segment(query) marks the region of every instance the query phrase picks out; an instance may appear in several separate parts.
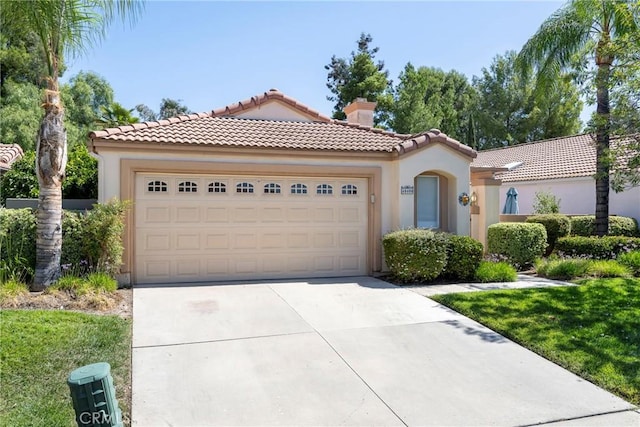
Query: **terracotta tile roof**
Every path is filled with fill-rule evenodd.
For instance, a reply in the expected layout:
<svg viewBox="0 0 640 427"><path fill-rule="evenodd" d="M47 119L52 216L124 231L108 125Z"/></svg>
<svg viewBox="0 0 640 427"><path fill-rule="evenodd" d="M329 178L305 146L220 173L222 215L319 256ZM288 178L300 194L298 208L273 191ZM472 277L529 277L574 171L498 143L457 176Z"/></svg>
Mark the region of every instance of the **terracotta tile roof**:
<svg viewBox="0 0 640 427"><path fill-rule="evenodd" d="M245 100L216 109L211 112L212 117L224 117L233 116L246 110L256 107L273 100L278 100L307 116L315 121L327 122L331 122L332 119L314 110L292 98L273 88L268 91Z"/></svg>
<svg viewBox="0 0 640 427"><path fill-rule="evenodd" d="M217 109L209 113L191 114L160 121L140 123L101 130L90 133L90 138L94 140L130 142L136 143L191 144L220 146L306 150L355 151L368 152L383 152L403 154L436 143L442 143L471 157L475 157L475 151L435 129L415 136L399 134L378 129L328 118L276 90L272 90L244 101ZM233 116L263 103L277 100L290 106L313 120L309 122L303 121L269 120L242 118Z"/></svg>
<svg viewBox="0 0 640 427"><path fill-rule="evenodd" d="M582 134L565 137L561 137L490 150L479 151L471 166L476 167L500 167L511 166L511 170L496 174L503 182L530 181L566 178L585 177L595 175L596 162L595 137L591 134ZM625 139L612 139L610 144L614 147Z"/></svg>
<svg viewBox="0 0 640 427"><path fill-rule="evenodd" d="M15 144L0 144L0 169L6 170L10 169L12 164L16 161L20 159L24 154L22 149L19 145Z"/></svg>

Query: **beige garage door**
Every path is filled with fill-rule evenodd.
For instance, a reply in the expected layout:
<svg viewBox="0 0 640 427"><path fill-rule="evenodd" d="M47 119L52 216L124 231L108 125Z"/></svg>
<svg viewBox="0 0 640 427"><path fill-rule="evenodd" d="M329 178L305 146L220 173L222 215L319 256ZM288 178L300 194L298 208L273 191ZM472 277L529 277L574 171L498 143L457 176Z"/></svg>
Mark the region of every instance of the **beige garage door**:
<svg viewBox="0 0 640 427"><path fill-rule="evenodd" d="M161 283L276 278L301 278L361 275L367 273L367 179L313 178L138 174L136 178L135 223L135 279L137 283Z"/></svg>

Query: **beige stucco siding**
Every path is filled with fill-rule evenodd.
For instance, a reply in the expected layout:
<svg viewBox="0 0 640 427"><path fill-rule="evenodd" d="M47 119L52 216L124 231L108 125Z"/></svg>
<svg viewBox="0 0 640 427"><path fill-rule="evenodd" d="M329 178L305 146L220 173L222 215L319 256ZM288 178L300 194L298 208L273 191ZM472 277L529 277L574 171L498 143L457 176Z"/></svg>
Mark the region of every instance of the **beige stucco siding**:
<svg viewBox="0 0 640 427"><path fill-rule="evenodd" d="M450 232L462 235L469 235L469 207L464 207L458 204L457 199L458 195L463 192L469 192L470 173L469 168L470 159L442 145L433 145L414 153L412 153L400 158L398 162L398 184L394 190L389 190L392 197L399 210L398 228L407 228L415 226L415 199L413 195L400 195L400 187L406 185L415 185L415 177L423 173L432 172L446 177L448 182L446 200L441 196L441 202L447 203L448 209L447 227Z"/></svg>

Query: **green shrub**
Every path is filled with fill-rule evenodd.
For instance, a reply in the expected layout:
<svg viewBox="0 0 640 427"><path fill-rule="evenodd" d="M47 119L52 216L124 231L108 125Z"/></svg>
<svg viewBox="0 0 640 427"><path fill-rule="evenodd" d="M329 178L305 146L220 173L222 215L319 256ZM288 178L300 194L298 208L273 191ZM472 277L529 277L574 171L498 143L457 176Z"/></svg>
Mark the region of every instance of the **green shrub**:
<svg viewBox="0 0 640 427"><path fill-rule="evenodd" d="M431 281L441 274L446 263L447 238L444 234L422 229L411 229L392 232L385 235L382 240L386 263L390 271L401 282L419 281Z"/></svg>
<svg viewBox="0 0 640 427"><path fill-rule="evenodd" d="M640 250L635 250L637 251L633 251L626 253L620 254L617 259L619 263L625 266L632 272L634 276L640 277Z"/></svg>
<svg viewBox="0 0 640 427"><path fill-rule="evenodd" d="M620 254L634 250L640 250L640 238L617 236L611 236L597 237L569 236L558 239L556 243L555 250L565 256L572 257L585 257L597 259L614 259Z"/></svg>
<svg viewBox="0 0 640 427"><path fill-rule="evenodd" d="M443 273L444 276L459 280L470 280L474 278L475 272L480 264L483 254L483 245L478 241L468 236L452 235L447 235L447 261Z"/></svg>
<svg viewBox="0 0 640 427"><path fill-rule="evenodd" d="M629 269L625 266L621 264L614 260L591 260L588 265L587 274L594 277L603 278L628 277L631 275Z"/></svg>
<svg viewBox="0 0 640 427"><path fill-rule="evenodd" d="M542 224L534 223L499 223L488 226L488 252L493 254L502 255L512 264L518 268L533 264L534 260L545 253L547 237L545 228Z"/></svg>
<svg viewBox="0 0 640 427"><path fill-rule="evenodd" d="M558 198L550 192L541 191L535 193L535 197L533 205L533 210L535 214L555 214L559 213L560 209L560 199Z"/></svg>
<svg viewBox="0 0 640 427"><path fill-rule="evenodd" d="M10 209L0 208L0 282L13 279L13 280L29 282L34 272L36 257L35 237L36 233L36 217L31 209Z"/></svg>
<svg viewBox="0 0 640 427"><path fill-rule="evenodd" d="M580 258L578 259L553 259L541 261L536 263L536 273L540 276L552 279L565 280L569 280L585 276L587 272L590 262L590 260Z"/></svg>
<svg viewBox="0 0 640 427"><path fill-rule="evenodd" d="M100 271L106 272L110 274L115 274L119 271L122 260L123 249L122 238L122 234L124 230L124 215L128 206L126 202L113 201L106 204L96 204L93 209L87 213L83 226L82 235L82 240L83 252L90 266Z"/></svg>
<svg viewBox="0 0 640 427"><path fill-rule="evenodd" d="M92 273L87 276L86 280L90 289L100 292L102 291L107 292L113 292L117 290L118 286L117 281L106 273L99 272L97 273Z"/></svg>
<svg viewBox="0 0 640 427"><path fill-rule="evenodd" d="M84 275L91 271L101 271L111 274L117 273L121 264L123 249L121 237L124 227L124 213L128 204L120 202L111 202L103 205L95 205L94 209L85 214L68 211L63 211L63 245L61 259L63 272ZM36 215L31 209L8 209L0 208L0 280L6 280L11 277L17 280L29 281L35 268L36 248Z"/></svg>
<svg viewBox="0 0 640 427"><path fill-rule="evenodd" d="M482 261L476 271L475 275L477 280L484 283L493 282L514 282L517 278L517 272L513 266L506 262L498 262Z"/></svg>
<svg viewBox="0 0 640 427"><path fill-rule="evenodd" d="M609 226L608 235L615 236L624 236L633 237L638 235L638 226L637 222L634 218L619 216L609 216ZM571 234L577 236L595 236L595 215L571 216Z"/></svg>
<svg viewBox="0 0 640 427"><path fill-rule="evenodd" d="M545 255L549 255L552 251L558 238L568 236L571 230L571 221L566 215L556 214L547 214L543 215L537 215L531 216L526 219L526 222L531 223L540 223L545 227L547 234L547 244L548 244Z"/></svg>

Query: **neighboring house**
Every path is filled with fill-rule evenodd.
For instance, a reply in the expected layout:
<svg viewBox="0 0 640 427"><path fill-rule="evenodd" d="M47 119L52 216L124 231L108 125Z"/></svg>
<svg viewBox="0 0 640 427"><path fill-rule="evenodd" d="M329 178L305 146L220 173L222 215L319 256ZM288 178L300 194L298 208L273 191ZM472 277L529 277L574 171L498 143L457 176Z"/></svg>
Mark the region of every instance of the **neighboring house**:
<svg viewBox="0 0 640 427"><path fill-rule="evenodd" d="M114 197L135 202L127 219L123 273L130 273L133 283L187 282L217 280L320 277L365 275L384 270L381 237L389 231L416 226L440 229L468 236L470 229L469 207L458 203L458 196L469 191L470 164L477 152L434 129L419 135L400 135L372 128L375 104L360 98L345 108L347 122L332 120L274 89L263 94L207 113L187 115L161 121L135 124L91 133L90 149L99 160L99 198L102 203Z"/></svg>
<svg viewBox="0 0 640 427"><path fill-rule="evenodd" d="M24 154L22 148L17 144L0 144L0 176L10 169L13 163L22 158Z"/></svg>
<svg viewBox="0 0 640 427"><path fill-rule="evenodd" d="M500 190L500 209L505 205L508 190L512 187L518 191L519 214L532 214L536 192L545 191L551 193L560 199L560 212L567 214L595 214L595 189L596 155L595 144L593 135L583 134L528 143L492 150L480 151L471 166L483 166L502 167L510 169L496 175L502 182ZM640 221L640 188L636 187L617 194L611 189L609 208L610 214L633 217ZM625 143L624 137L611 140L612 147Z"/></svg>

